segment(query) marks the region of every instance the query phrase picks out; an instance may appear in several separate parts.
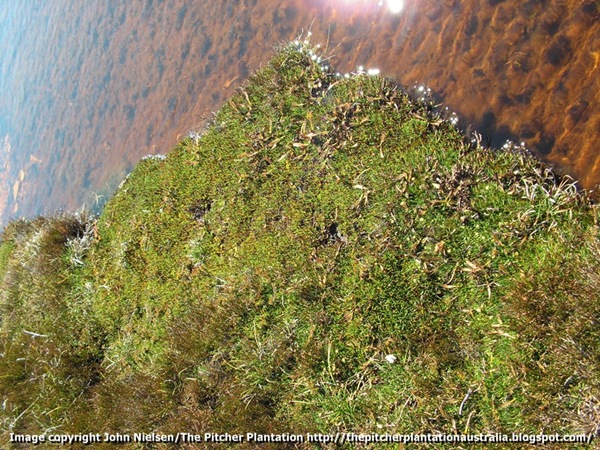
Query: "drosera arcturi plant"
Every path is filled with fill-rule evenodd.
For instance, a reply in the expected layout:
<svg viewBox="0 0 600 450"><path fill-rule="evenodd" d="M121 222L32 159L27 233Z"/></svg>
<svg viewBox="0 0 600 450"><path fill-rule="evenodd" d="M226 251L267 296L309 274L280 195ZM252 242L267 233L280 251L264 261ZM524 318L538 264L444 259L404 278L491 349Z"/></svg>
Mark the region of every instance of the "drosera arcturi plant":
<svg viewBox="0 0 600 450"><path fill-rule="evenodd" d="M24 376L19 388L33 401L43 395L49 404L71 404L41 420L27 411L10 430L44 432L43 425L64 432L160 432L359 433L597 433L598 389L598 297L592 276L598 265L597 212L584 196L517 147L496 152L469 141L450 123L382 77L362 73L339 78L306 40L280 47L276 55L223 105L201 136L187 136L163 159L141 160L90 229L96 238L88 242L56 241L59 266L45 274L60 285L66 339L56 340L54 353L79 356L78 389L48 391L40 378ZM39 218L21 240L11 238L10 224L0 247L0 266L5 284L16 255L32 244ZM6 347L22 326L23 308L2 317L2 343ZM12 304L19 305L26 290L13 290ZM20 356L5 353L2 360L7 368ZM25 403L10 414L21 414L29 404ZM289 448L312 448L308 445L288 444Z"/></svg>

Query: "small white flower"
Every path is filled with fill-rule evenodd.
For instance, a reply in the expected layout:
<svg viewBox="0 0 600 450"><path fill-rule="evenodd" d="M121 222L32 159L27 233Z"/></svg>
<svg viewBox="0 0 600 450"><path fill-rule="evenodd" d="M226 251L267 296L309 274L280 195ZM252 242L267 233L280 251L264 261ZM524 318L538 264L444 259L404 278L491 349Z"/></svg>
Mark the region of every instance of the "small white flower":
<svg viewBox="0 0 600 450"><path fill-rule="evenodd" d="M385 360L390 364L394 364L396 362L397 358L395 355L391 354L390 354L386 356L385 355Z"/></svg>

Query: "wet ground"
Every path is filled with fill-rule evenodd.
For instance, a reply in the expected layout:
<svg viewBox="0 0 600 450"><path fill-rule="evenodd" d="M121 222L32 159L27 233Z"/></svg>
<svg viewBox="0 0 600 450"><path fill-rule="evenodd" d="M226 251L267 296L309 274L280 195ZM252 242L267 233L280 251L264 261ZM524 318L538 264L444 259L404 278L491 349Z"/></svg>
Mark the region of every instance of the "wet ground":
<svg viewBox="0 0 600 450"><path fill-rule="evenodd" d="M392 12L392 5L365 0L209 1L161 0L96 2L23 0L0 8L0 224L10 218L101 204L138 160L148 153L165 153L190 130L200 130L211 114L249 75L272 57L274 45L292 40L310 29L312 42L325 44L333 65L341 72L354 71L358 65L375 68L404 85L428 85L438 100L461 115L462 123L483 134L483 141L499 147L508 139L525 143L544 160L561 167L589 189L600 182L600 164L597 140L600 134L600 2L584 0L522 1L499 1L409 0L394 2L400 11Z"/></svg>

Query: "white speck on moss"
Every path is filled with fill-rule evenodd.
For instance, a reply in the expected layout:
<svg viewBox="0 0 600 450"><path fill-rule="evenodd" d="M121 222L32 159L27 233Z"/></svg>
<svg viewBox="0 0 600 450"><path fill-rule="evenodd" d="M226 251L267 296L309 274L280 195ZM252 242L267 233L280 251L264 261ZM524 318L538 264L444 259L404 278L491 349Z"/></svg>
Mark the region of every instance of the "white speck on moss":
<svg viewBox="0 0 600 450"><path fill-rule="evenodd" d="M150 159L157 160L164 160L166 159L166 155L158 154L151 155L153 154L149 155L147 155L143 157L142 156L142 160L146 160Z"/></svg>

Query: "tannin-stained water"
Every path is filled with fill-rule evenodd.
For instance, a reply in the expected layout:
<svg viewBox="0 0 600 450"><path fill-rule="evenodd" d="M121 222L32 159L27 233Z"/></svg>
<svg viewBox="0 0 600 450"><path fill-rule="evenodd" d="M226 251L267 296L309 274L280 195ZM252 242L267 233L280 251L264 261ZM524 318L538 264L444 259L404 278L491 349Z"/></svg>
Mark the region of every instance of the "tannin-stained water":
<svg viewBox="0 0 600 450"><path fill-rule="evenodd" d="M320 0L190 2L182 0L87 2L60 0L54 2L22 1L0 8L0 138L0 223L20 215L31 216L59 209L75 210L100 200L99 194L109 194L128 170L145 154L166 152L191 129L199 129L228 95L274 54L274 44L289 42L310 29L312 42L325 44L333 65L341 72L353 71L359 65L379 68L382 74L404 85L424 84L430 87L438 100L460 115L464 124L470 124L483 135L484 141L499 147L508 139L524 143L545 160L562 167L588 189L600 182L600 165L596 140L600 134L600 114L597 107L600 94L600 4L596 1L407 0L394 3L399 11L392 12L389 4L374 1Z"/></svg>

